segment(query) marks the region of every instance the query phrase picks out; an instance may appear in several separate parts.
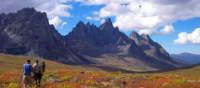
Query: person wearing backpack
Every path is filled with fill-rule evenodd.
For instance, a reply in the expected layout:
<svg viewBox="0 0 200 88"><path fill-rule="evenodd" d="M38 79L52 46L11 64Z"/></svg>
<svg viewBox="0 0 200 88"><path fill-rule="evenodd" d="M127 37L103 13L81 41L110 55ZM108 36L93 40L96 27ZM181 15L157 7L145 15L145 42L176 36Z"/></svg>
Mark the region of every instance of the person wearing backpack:
<svg viewBox="0 0 200 88"><path fill-rule="evenodd" d="M43 76L46 69L46 65L44 61L41 63L42 72L41 72L42 74L41 79L42 77Z"/></svg>
<svg viewBox="0 0 200 88"><path fill-rule="evenodd" d="M35 82L36 86L40 86L41 79L42 75L42 68L40 64L39 66L39 61L37 59L36 61L33 65L33 69L34 77L33 75Z"/></svg>
<svg viewBox="0 0 200 88"><path fill-rule="evenodd" d="M23 63L23 69L22 67L23 73L23 87L26 88L30 88L31 86L31 74L33 69L31 63L30 59L29 61L28 59L24 65Z"/></svg>

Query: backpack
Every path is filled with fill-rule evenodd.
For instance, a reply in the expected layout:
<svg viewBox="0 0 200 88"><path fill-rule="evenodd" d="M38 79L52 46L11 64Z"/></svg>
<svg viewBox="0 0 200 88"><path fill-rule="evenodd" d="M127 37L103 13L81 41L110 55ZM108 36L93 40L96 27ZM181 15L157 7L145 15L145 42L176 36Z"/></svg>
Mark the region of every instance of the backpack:
<svg viewBox="0 0 200 88"><path fill-rule="evenodd" d="M34 73L41 73L42 71L42 70L41 66L37 64L37 65L34 66Z"/></svg>
<svg viewBox="0 0 200 88"><path fill-rule="evenodd" d="M26 75L31 75L32 70L32 66L29 64L24 64L23 67L23 74Z"/></svg>

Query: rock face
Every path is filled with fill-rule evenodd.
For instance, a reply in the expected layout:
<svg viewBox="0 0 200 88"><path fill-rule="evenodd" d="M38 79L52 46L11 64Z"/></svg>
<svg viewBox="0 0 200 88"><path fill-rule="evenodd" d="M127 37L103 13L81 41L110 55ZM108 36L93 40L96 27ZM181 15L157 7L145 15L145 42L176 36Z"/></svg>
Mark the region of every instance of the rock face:
<svg viewBox="0 0 200 88"><path fill-rule="evenodd" d="M88 61L82 57L76 54L66 46L65 47L64 42L61 35L55 30L54 26L49 24L46 14L46 13L37 12L32 8L24 8L16 13L2 14L0 16L0 41L1 39L0 47L0 53L16 54L31 55L38 56L54 60L63 62L64 63L76 64L87 63Z"/></svg>
<svg viewBox="0 0 200 88"><path fill-rule="evenodd" d="M66 45L70 47L77 52L78 52L89 59L99 64L111 66L120 68L121 69L130 69L142 71L145 70L147 71L156 70L172 69L176 67L175 63L174 63L169 55L162 46L155 42L147 35L140 35L135 32L132 33L129 37L119 31L118 27L114 27L111 21L111 19L107 19L103 24L98 27L94 25L89 23L85 24L83 22L79 22L69 35L65 36ZM134 69L138 67L141 67L138 69Z"/></svg>

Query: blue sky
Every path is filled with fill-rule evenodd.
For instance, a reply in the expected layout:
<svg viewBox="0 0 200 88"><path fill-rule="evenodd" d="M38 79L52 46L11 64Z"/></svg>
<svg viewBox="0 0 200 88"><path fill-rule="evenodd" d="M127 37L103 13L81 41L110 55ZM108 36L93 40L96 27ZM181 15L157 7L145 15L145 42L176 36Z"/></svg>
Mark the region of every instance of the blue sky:
<svg viewBox="0 0 200 88"><path fill-rule="evenodd" d="M94 24L99 25L103 22L105 18L112 17L113 25L119 27L121 31L128 35L133 31L135 31L141 34L149 34L153 40L159 43L170 53L178 53L187 52L200 54L200 10L199 12L200 6L200 0L23 0L23 2L20 0L3 0L0 4L0 13L16 12L16 11L26 7L33 7L39 11L46 12L50 23L54 25L60 34L65 35L69 33L72 29L80 20L84 22L89 22Z"/></svg>
<svg viewBox="0 0 200 88"><path fill-rule="evenodd" d="M200 18L193 18L191 19L179 21L177 21L173 24L175 29L176 29L175 32L167 35L151 35L152 38L159 43L168 51L171 53L178 53L189 52L193 53L200 54L200 45L198 44L193 44L191 43L182 45L176 44L175 45L173 41L177 38L178 33L183 32L187 32L191 33L194 29L200 27Z"/></svg>

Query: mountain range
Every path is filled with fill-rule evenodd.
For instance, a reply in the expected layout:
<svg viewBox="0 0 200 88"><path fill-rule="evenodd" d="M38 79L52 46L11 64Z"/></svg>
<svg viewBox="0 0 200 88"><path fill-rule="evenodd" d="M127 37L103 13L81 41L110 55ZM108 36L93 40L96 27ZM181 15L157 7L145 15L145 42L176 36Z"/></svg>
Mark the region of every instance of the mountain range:
<svg viewBox="0 0 200 88"><path fill-rule="evenodd" d="M184 52L186 53L175 54L171 54L171 55L174 59L174 61L178 61L181 62L186 65L195 65L200 64L200 55L199 54L195 54Z"/></svg>
<svg viewBox="0 0 200 88"><path fill-rule="evenodd" d="M53 25L49 25L48 19L46 13L36 11L34 8L25 8L20 10L15 13L4 14L0 14L0 41L1 39L0 48L0 53L14 54L20 55L39 56L48 59L60 62L67 64L76 64L80 65L82 64L87 65L96 66L103 69L115 69L133 71L148 71L167 70L174 69L181 66L180 64L173 60L170 56L168 52L159 44L151 39L149 35L144 34L140 35L136 32L132 32L130 36L128 36L121 32L118 27L114 27L110 18L106 19L106 21L98 27L96 25L89 23L85 23L81 21L77 23L77 24L69 34L65 36L60 35L56 30Z"/></svg>

